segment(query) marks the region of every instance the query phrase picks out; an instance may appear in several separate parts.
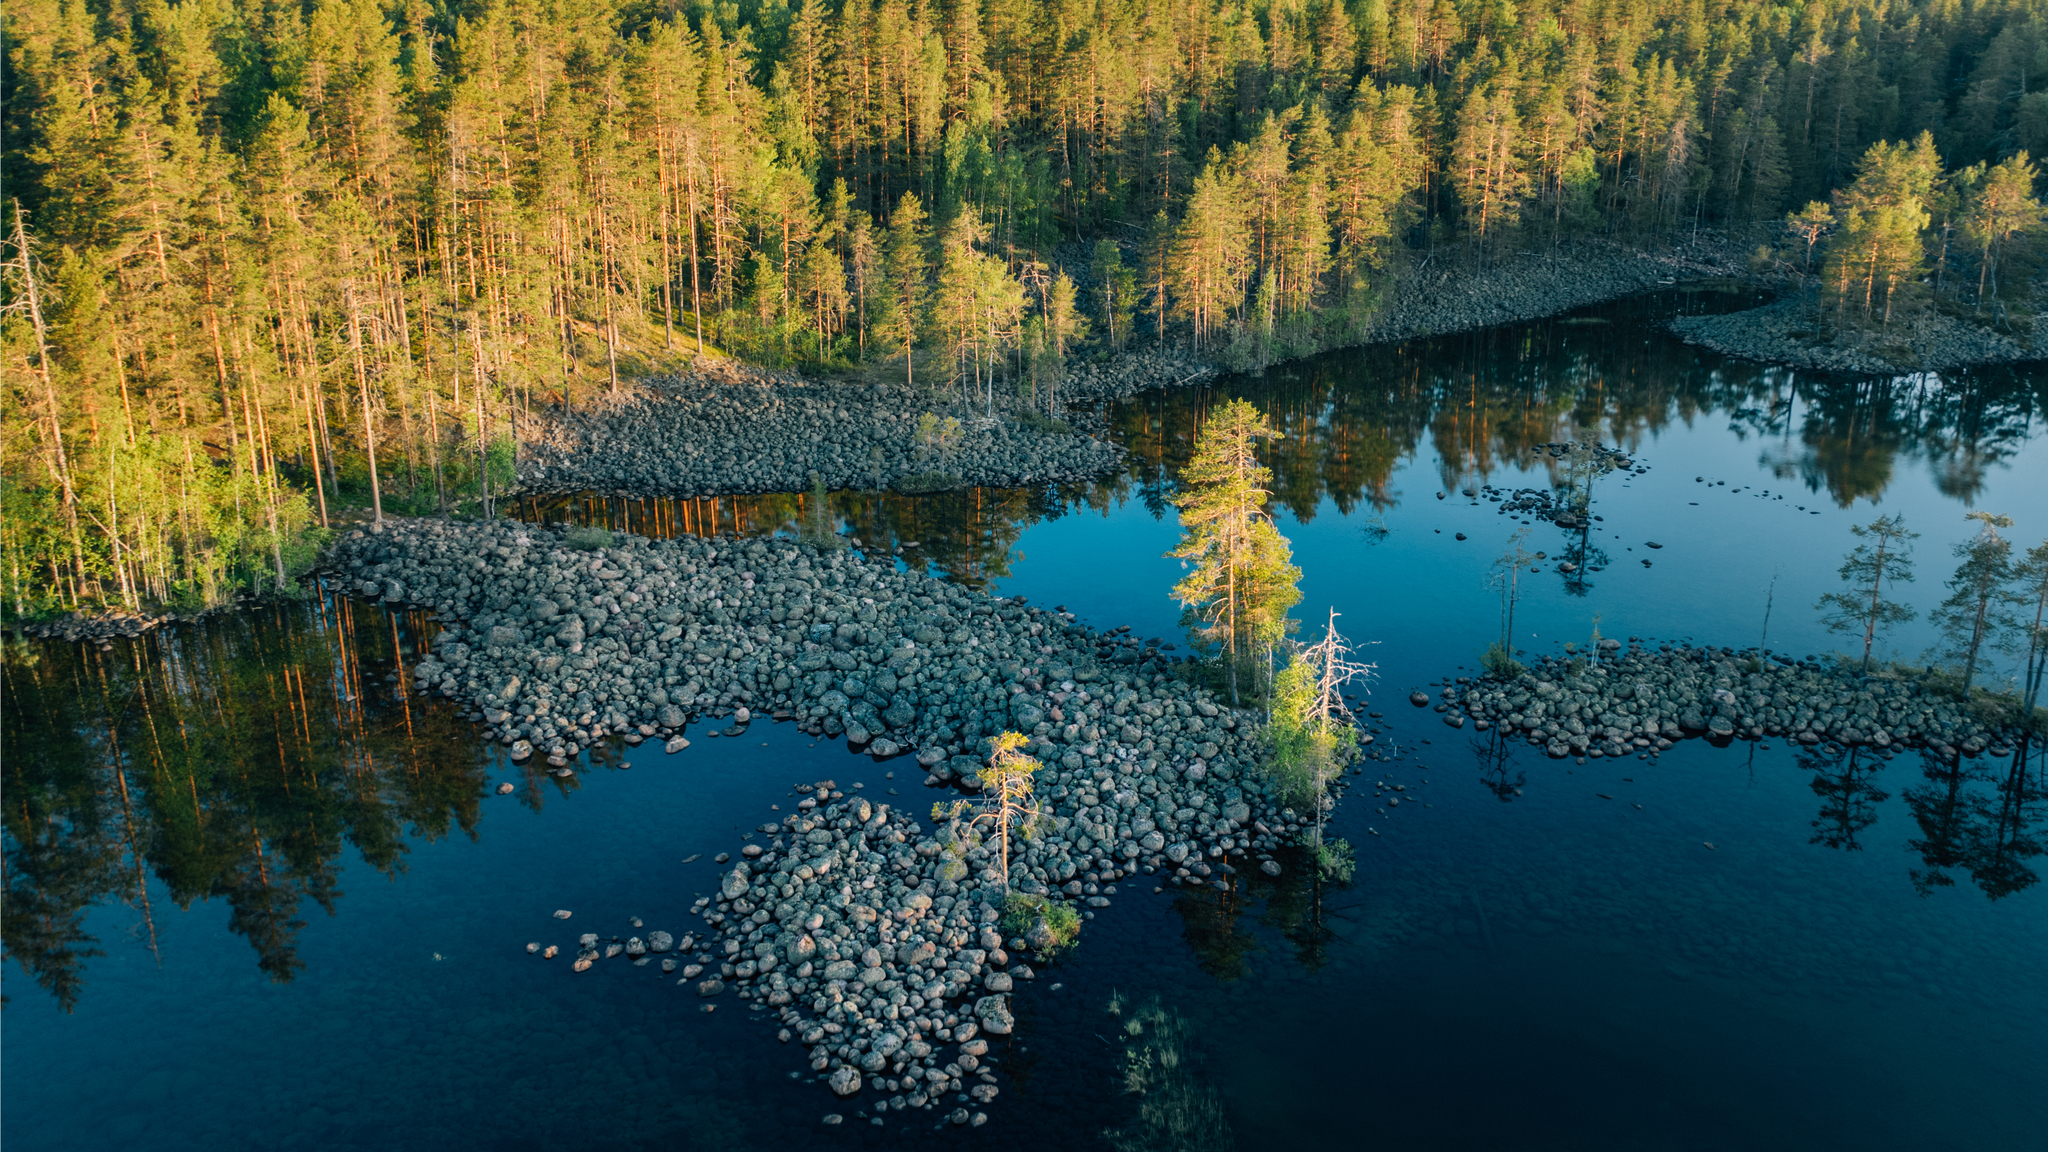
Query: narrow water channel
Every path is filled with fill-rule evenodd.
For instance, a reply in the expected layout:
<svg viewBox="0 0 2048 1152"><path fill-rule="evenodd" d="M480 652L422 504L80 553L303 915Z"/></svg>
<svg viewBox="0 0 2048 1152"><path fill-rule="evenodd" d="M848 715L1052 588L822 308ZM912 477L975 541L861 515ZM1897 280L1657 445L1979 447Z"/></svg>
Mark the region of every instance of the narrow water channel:
<svg viewBox="0 0 2048 1152"><path fill-rule="evenodd" d="M1199 1083L1217 1090L1237 1145L1251 1150L1325 1141L1403 1149L2030 1148L2048 1128L2048 897L2038 883L2048 771L2038 746L1995 760L1688 741L1657 759L1577 762L1445 725L1407 693L1464 674L1501 626L1487 571L1515 530L1547 555L1517 611L1514 644L1533 656L1601 634L1813 653L1841 646L1814 612L1860 522L1901 513L1917 531L1917 580L1900 591L1918 616L1889 635L1884 654L1914 661L1937 639L1929 620L1975 508L2010 514L2021 548L2048 537L2041 366L1880 379L1818 376L1727 360L1674 342L1654 321L1736 301L1700 290L1627 302L1552 321L1348 353L1113 405L1101 414L1130 456L1122 474L1087 486L914 497L851 493L651 502L593 495L526 499L514 513L646 533L797 533L829 519L870 554L1175 642L1172 479L1215 397L1246 395L1288 434L1270 450L1276 508L1304 574L1303 620L1329 612L1378 665L1370 761L1334 820L1359 857L1348 887L1241 876L1227 893L1125 888L1072 955L1016 997L1020 1024L988 1126L962 1130L896 1114L880 1125L794 1075L805 1062L737 1003L706 1013L686 988L620 961L577 976L529 957L525 945L644 925L681 933L685 910L717 883L713 860L803 783L830 778L919 809L932 799L908 759L879 763L776 724L687 748L599 746L566 778L505 760L448 701L411 695L407 665L432 649L436 622L329 592L95 648L11 641L4 664L6 951L0 1138L20 1149L111 1142L138 1148L647 1147L1106 1147L1105 1129L1138 1130L1109 1001L1158 1001L1192 1022ZM1561 465L1549 449L1587 428L1637 465L1599 480L1590 524L1563 529L1494 494L1549 493Z"/></svg>

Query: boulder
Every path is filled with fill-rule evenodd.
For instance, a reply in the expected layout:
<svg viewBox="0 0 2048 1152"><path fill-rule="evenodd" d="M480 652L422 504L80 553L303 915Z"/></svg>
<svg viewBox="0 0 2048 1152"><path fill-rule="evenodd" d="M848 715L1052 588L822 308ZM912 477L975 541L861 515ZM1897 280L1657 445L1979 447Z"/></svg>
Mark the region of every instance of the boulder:
<svg viewBox="0 0 2048 1152"><path fill-rule="evenodd" d="M999 993L981 997L975 1003L974 1014L982 1030L994 1035L1008 1035L1014 1028L1014 1018L1007 1006L1008 995Z"/></svg>

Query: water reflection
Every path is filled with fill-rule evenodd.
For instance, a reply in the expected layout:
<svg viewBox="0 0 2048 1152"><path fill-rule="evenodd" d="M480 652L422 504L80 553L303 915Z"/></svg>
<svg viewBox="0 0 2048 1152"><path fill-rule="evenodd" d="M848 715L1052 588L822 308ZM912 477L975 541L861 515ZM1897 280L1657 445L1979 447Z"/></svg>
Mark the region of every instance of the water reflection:
<svg viewBox="0 0 2048 1152"><path fill-rule="evenodd" d="M1909 872L1915 889L1923 895L1954 885L1953 871L1964 870L1989 899L1998 899L2035 884L2039 878L2026 861L2044 851L2039 832L2044 800L2048 800L2048 760L2037 754L2030 759L2042 761L2041 771L2031 771L2029 749L2023 745L2007 758L1972 759L1925 749L1921 753L1923 781L1905 790L1903 798L1921 833L1908 842L1923 864Z"/></svg>
<svg viewBox="0 0 2048 1152"><path fill-rule="evenodd" d="M1469 743L1480 772L1480 783L1502 803L1508 803L1522 795L1522 787L1526 782L1526 773L1516 766L1520 752L1527 747L1526 742L1518 737L1511 737L1505 728L1496 727L1486 734L1474 737Z"/></svg>
<svg viewBox="0 0 2048 1152"><path fill-rule="evenodd" d="M1600 315L1331 353L1252 377L1231 377L1112 403L1103 413L1112 439L1128 451L1123 471L1099 481L1031 489L977 489L926 496L849 491L826 494L826 516L874 548L897 550L904 565L978 587L1007 575L1017 540L1036 523L1137 501L1157 519L1169 515L1178 477L1213 403L1228 396L1249 398L1286 435L1261 447L1277 503L1303 524L1317 517L1326 498L1342 516L1364 511L1365 532L1375 532L1376 514L1404 500L1393 479L1401 465L1426 449L1437 453L1442 491L1455 494L1506 471L1542 473L1575 515L1552 559L1568 592L1583 596L1612 558L1593 541L1591 518L1600 480L1616 463L1606 455L1582 458L1554 446L1598 441L1632 454L1662 429L1722 416L1740 439L1756 438L1772 473L1843 505L1883 495L1903 456L1927 460L1942 492L1966 504L1982 489L1986 472L2017 455L2048 398L2048 375L2010 366L1885 378L1824 375L1744 362L1681 346L1654 330L1671 314L1730 310L1755 303L1748 293L1699 290L1659 294L1606 307ZM691 499L640 499L583 495L524 498L515 513L533 521L592 523L651 536L798 533L820 513L810 493Z"/></svg>
<svg viewBox="0 0 2048 1152"><path fill-rule="evenodd" d="M1277 501L1306 523L1327 497L1346 516L1363 504L1382 510L1403 499L1392 483L1398 465L1426 447L1438 454L1441 489L1452 493L1509 469L1547 472L1553 487L1572 488L1571 462L1548 446L1593 435L1632 453L1661 429L1722 415L1739 436L1763 441L1763 460L1778 475L1844 505L1882 495L1904 455L1927 460L1942 492L1966 504L1982 489L1985 472L2017 455L2048 398L2048 376L2014 365L1877 379L1799 372L1680 348L1643 330L1672 311L1718 310L1743 303L1737 297L1697 293L1664 295L1611 307L1614 325L1548 323L1333 353L1256 378L1239 377L1121 404L1111 414L1116 438L1132 453L1127 475L1140 491L1163 508L1176 472L1190 454L1201 416L1220 393L1248 398L1265 410L1287 438L1263 446Z"/></svg>
<svg viewBox="0 0 2048 1152"><path fill-rule="evenodd" d="M1220 981L1235 981L1249 974L1251 957L1264 946L1246 919L1256 911L1257 924L1274 931L1293 948L1295 959L1312 973L1328 965L1340 940L1334 924L1351 922L1346 914L1355 904L1333 901L1352 886L1327 880L1307 853L1291 851L1280 854L1282 873L1276 877L1249 868L1214 882L1187 887L1177 892L1171 907L1182 923L1184 939L1201 970Z"/></svg>
<svg viewBox="0 0 2048 1152"><path fill-rule="evenodd" d="M1851 852L1863 848L1857 837L1876 822L1878 809L1891 795L1872 782L1885 763L1874 750L1861 746L1852 747L1830 744L1800 750L1795 760L1800 768L1814 774L1809 786L1823 802L1819 813L1811 823L1815 831L1809 842Z"/></svg>
<svg viewBox="0 0 2048 1152"><path fill-rule="evenodd" d="M419 614L388 612L335 596L220 615L100 649L44 642L10 644L4 668L6 949L68 1011L82 992L87 958L105 954L84 925L86 911L101 902L124 901L140 916L137 935L157 950L152 887L182 909L217 898L226 900L230 930L246 938L271 980L287 982L304 966L295 945L310 905L335 915L342 853L350 845L365 863L388 875L402 872L411 839L475 833L487 753L451 708L411 697L405 668L427 649L433 625Z"/></svg>
<svg viewBox="0 0 2048 1152"><path fill-rule="evenodd" d="M1031 525L1085 510L1103 511L1130 498L1131 485L1121 477L1086 484L1049 486L1043 489L973 489L919 496L887 492L844 491L825 494L822 510L814 493L746 495L711 498L640 498L586 494L521 497L513 506L514 514L530 522L586 524L658 538L682 535L806 535L823 522L862 542L870 551L896 551L905 568L979 588L1009 575L1016 543Z"/></svg>

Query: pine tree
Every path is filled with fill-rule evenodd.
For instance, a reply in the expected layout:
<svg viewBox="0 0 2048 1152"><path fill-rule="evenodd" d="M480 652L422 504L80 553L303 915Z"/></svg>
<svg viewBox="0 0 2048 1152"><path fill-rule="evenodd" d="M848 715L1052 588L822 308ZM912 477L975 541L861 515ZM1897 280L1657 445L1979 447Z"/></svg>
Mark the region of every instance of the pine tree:
<svg viewBox="0 0 2048 1152"><path fill-rule="evenodd" d="M2044 683L2048 678L2048 540L2027 551L2012 568L2015 601L2023 611L2019 633L2025 641L2021 667L2024 715L2031 716L2038 704ZM2022 646L2015 642L2009 646L2017 655ZM2030 620L2023 610L2031 606Z"/></svg>
<svg viewBox="0 0 2048 1152"><path fill-rule="evenodd" d="M1992 297L1998 296L1997 270L2005 249L2015 237L2039 230L2048 216L2048 210L2032 195L2037 172L2027 153L2023 151L1990 169L1971 202L1963 221L1966 233L1979 244L1980 271L1976 294L1981 309L1988 279Z"/></svg>
<svg viewBox="0 0 2048 1152"><path fill-rule="evenodd" d="M1094 251L1091 269L1098 286L1099 314L1111 347L1121 349L1129 340L1138 304L1137 282L1134 272L1123 263L1121 249L1115 242L1105 238L1097 241Z"/></svg>
<svg viewBox="0 0 2048 1152"><path fill-rule="evenodd" d="M889 312L882 324L895 346L901 348L906 360L906 383L914 384L913 351L922 326L926 304L927 259L925 245L928 232L922 207L914 193L905 192L892 214L884 250L885 273L890 287Z"/></svg>
<svg viewBox="0 0 2048 1152"><path fill-rule="evenodd" d="M1850 531L1862 541L1851 551L1839 569L1840 578L1850 587L1848 591L1823 594L1817 606L1823 613L1823 622L1831 631L1862 634L1862 671L1868 674L1873 645L1881 630L1914 618L1914 609L1886 596L1886 585L1913 580L1910 542L1920 535L1906 528L1902 517L1884 516L1866 525L1852 525Z"/></svg>
<svg viewBox="0 0 2048 1152"><path fill-rule="evenodd" d="M1954 546L1961 563L1946 585L1951 593L1932 615L1943 636L1943 654L1961 663L1960 696L1967 700L1985 644L2005 628L2012 595L2007 587L2013 575L2009 543L1997 533L2013 524L2009 517L1980 511L1967 514L1966 518L1983 524L1978 535Z"/></svg>
<svg viewBox="0 0 2048 1152"><path fill-rule="evenodd" d="M1172 239L1166 264L1174 314L1190 321L1198 345L1211 343L1215 334L1244 304L1245 280L1250 270L1252 251L1246 211L1241 201L1239 184L1212 149L1210 163L1196 179L1181 222Z"/></svg>
<svg viewBox="0 0 2048 1152"><path fill-rule="evenodd" d="M1293 566L1287 544L1264 510L1271 471L1256 460L1258 441L1280 437L1255 406L1243 400L1230 400L1213 407L1196 442L1195 451L1180 476L1182 494L1176 502L1184 532L1182 542L1169 556L1183 560L1191 569L1171 594L1184 608L1183 621L1196 643L1219 650L1235 703L1239 699L1239 673L1266 663L1263 659L1286 633L1286 614L1299 600L1299 569Z"/></svg>

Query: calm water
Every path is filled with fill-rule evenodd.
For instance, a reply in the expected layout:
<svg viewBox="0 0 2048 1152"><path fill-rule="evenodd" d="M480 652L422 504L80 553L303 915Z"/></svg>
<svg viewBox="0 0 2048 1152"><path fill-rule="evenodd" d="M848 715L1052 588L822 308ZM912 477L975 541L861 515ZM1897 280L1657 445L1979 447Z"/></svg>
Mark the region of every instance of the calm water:
<svg viewBox="0 0 2048 1152"><path fill-rule="evenodd" d="M1360 859L1350 888L1263 883L1195 896L1128 884L1073 957L1026 991L989 1126L968 1134L895 1115L881 1128L791 1074L803 1065L736 1001L711 1014L654 969L611 962L582 977L526 956L524 944L679 925L735 839L801 782L830 778L924 803L917 775L771 725L672 755L622 747L563 782L499 760L444 703L400 695L431 622L340 599L222 619L103 652L39 645L10 649L5 679L6 995L0 1137L13 1149L118 1141L139 1148L544 1146L1093 1147L1136 1112L1120 1087L1109 995L1156 996L1197 1023L1203 1079L1221 1092L1241 1147L1282 1148L1317 1139L1401 1149L2039 1148L2048 1121L2048 898L2039 884L2043 764L1823 758L1782 747L1682 745L1658 761L1569 762L1453 731L1404 702L1409 689L1470 667L1499 624L1484 573L1514 525L1462 487L1549 488L1546 444L1593 426L1650 470L1601 480L1590 535L1532 524L1529 546L1561 557L1575 544L1600 572L1535 575L1517 615L1517 645L1536 653L1593 632L1814 651L1832 646L1810 606L1832 586L1851 523L1900 512L1919 530L1918 620L1894 633L1891 653L1916 657L1970 508L2008 513L2023 547L2048 535L2048 460L2040 441L2045 374L2034 368L1894 379L1822 378L1722 360L1670 342L1646 319L1732 300L1680 293L1520 328L1331 356L1211 390L1139 398L1106 414L1133 456L1127 476L1084 488L907 499L840 494L831 508L874 549L907 543L903 560L1156 637L1173 635L1170 478L1216 392L1249 395L1289 433L1272 451L1280 518L1304 573L1304 620L1334 608L1381 666L1379 742L1366 779L1406 784L1415 800L1388 812L1355 791L1335 820ZM522 514L604 520L644 531L788 531L809 513L798 496L681 503L553 501Z"/></svg>

